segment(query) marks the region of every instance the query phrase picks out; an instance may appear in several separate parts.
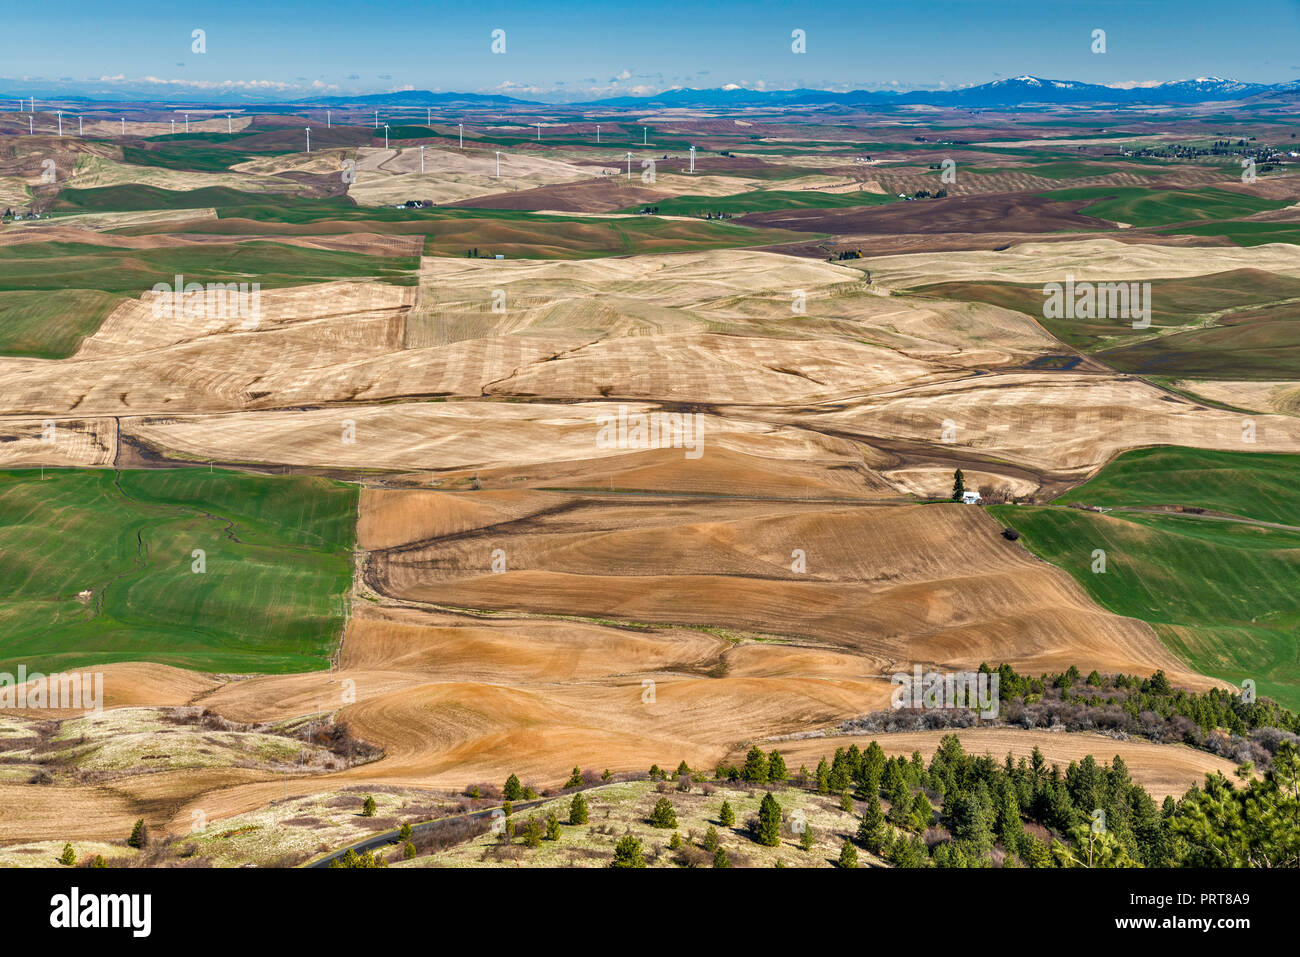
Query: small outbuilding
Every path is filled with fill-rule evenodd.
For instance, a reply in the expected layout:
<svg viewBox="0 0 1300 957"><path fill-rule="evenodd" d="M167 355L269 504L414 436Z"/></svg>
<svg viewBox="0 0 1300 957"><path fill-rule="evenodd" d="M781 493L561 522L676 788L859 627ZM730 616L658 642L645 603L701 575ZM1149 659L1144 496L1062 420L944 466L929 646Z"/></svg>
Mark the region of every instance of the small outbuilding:
<svg viewBox="0 0 1300 957"><path fill-rule="evenodd" d="M963 491L961 500L963 504L979 504L981 501L981 497L978 491L968 490Z"/></svg>

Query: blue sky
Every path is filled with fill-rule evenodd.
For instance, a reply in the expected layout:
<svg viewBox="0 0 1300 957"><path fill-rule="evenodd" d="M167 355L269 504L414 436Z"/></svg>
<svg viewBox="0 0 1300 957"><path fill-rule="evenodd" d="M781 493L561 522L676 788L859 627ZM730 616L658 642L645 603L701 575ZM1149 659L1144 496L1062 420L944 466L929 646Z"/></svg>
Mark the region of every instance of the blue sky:
<svg viewBox="0 0 1300 957"><path fill-rule="evenodd" d="M1247 0L1241 4L1204 0L858 0L854 3L612 2L581 0L469 3L249 0L179 4L154 0L63 0L57 4L9 3L0 76L5 90L65 88L180 95L194 90L273 97L421 89L508 93L527 98L558 100L656 92L675 86L711 87L863 89L956 87L1022 74L1105 83L1135 83L1213 75L1268 83L1300 79L1300 0ZM493 29L505 30L506 53L495 56L490 50ZM1106 30L1107 53L1090 52L1092 30ZM207 53L191 52L191 31L206 30ZM791 52L791 31L806 31L807 53Z"/></svg>

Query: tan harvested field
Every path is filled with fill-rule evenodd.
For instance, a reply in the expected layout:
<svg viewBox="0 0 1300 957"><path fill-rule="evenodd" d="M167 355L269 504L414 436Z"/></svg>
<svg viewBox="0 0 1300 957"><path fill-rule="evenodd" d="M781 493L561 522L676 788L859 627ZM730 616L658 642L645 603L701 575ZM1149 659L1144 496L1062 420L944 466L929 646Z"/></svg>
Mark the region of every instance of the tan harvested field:
<svg viewBox="0 0 1300 957"><path fill-rule="evenodd" d="M360 148L356 152L356 178L347 193L361 205L378 205L416 199L445 204L480 196L589 179L592 174L590 169L528 153L517 152L503 153L498 177L496 152L483 150L448 150L429 148L424 149L424 173L420 173L421 151L417 148L393 149Z"/></svg>
<svg viewBox="0 0 1300 957"><path fill-rule="evenodd" d="M1239 451L1295 451L1300 448L1300 424L1292 416L1269 414L1255 417L1255 443L1245 444L1241 414L1202 406L1127 376L1072 373L1012 372L970 377L844 402L839 410L811 416L801 423L870 444L875 440L892 438L928 442L1035 469L1075 475L1080 480L1124 449L1152 445L1177 445Z"/></svg>
<svg viewBox="0 0 1300 957"><path fill-rule="evenodd" d="M942 282L973 281L998 281L1018 283L1061 282L1068 273L1080 281L1122 281L1199 276L1237 269L1259 269L1286 275L1300 275L1300 247L1276 242L1252 247L1224 246L1142 245L1107 238L1044 243L1023 243L1004 250L906 254L865 259L864 264L871 272L874 280L892 288L906 288Z"/></svg>
<svg viewBox="0 0 1300 957"><path fill-rule="evenodd" d="M94 244L98 237L94 231L123 229L135 227L154 227L217 219L216 209L208 208L76 214L38 221L30 221L14 225L0 233L0 244L40 241L47 242L76 241Z"/></svg>
<svg viewBox="0 0 1300 957"><path fill-rule="evenodd" d="M143 122L126 119L125 124L116 119L104 119L96 120L86 119L84 128L87 135L99 137L112 137L124 134L133 137L150 137L171 134L172 128L170 121ZM244 130L253 122L251 117L232 114L229 123L225 114L208 119L199 119L195 112L191 110L190 132L223 133L232 130L237 133ZM183 130L183 114L177 117L177 128Z"/></svg>
<svg viewBox="0 0 1300 957"><path fill-rule="evenodd" d="M194 172L133 165L99 156L84 154L78 157L76 167L66 180L71 187L81 189L112 186L131 183L175 191L185 191L211 187L220 187L257 192L261 191L292 192L300 187L291 180L268 176L250 176L232 172Z"/></svg>
<svg viewBox="0 0 1300 957"><path fill-rule="evenodd" d="M918 749L928 764L944 735L955 733L968 753L979 755L988 754L1000 763L1009 754L1016 760L1029 757L1036 746L1050 765L1055 764L1064 772L1069 763L1091 755L1100 763L1118 756L1123 759L1133 780L1144 786L1158 803L1168 794L1180 799L1190 787L1203 784L1205 775L1220 772L1234 781L1236 766L1229 760L1181 745L1162 745L1141 739L1119 740L1101 734L1078 732L1056 732L1002 728L979 728L954 731L905 732L871 735L840 735L774 742L767 745L780 751L791 770L805 764L811 770L823 756L829 761L838 747L848 748L856 743L862 749L875 740L888 756L909 756ZM730 756L731 762L743 761L743 752L737 751Z"/></svg>
<svg viewBox="0 0 1300 957"><path fill-rule="evenodd" d="M1255 412L1300 415L1300 382L1286 381L1238 381L1185 380L1174 383L1177 388L1212 401Z"/></svg>

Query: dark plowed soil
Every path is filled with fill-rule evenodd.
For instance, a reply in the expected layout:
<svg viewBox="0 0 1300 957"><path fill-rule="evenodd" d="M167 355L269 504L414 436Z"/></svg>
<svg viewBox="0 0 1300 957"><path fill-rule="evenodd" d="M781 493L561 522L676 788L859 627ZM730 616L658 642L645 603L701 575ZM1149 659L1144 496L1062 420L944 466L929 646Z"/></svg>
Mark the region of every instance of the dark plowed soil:
<svg viewBox="0 0 1300 957"><path fill-rule="evenodd" d="M938 234L999 232L1048 233L1063 230L1111 230L1115 227L1107 221L1076 212L1084 201L1065 202L1047 199L1030 193L1007 193L919 200L880 207L847 207L831 209L793 209L750 214L735 220L745 225L778 227L802 231L841 234Z"/></svg>

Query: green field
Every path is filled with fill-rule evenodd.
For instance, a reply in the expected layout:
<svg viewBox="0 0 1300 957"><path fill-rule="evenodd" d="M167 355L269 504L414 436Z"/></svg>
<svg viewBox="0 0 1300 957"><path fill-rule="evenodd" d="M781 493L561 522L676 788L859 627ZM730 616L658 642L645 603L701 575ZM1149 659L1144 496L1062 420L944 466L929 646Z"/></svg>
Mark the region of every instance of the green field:
<svg viewBox="0 0 1300 957"><path fill-rule="evenodd" d="M383 257L345 251L323 250L266 242L256 242L168 247L153 249L127 249L79 243L48 242L16 244L0 247L0 290L91 289L138 296L160 282L172 282L179 273L189 282L259 282L265 287L290 286L348 278L384 280L398 284L414 284L418 261L417 257Z"/></svg>
<svg viewBox="0 0 1300 957"><path fill-rule="evenodd" d="M188 171L213 172L228 170L232 166L266 153L257 154L200 143L184 143L171 142L155 145L147 149L123 145L123 159L126 163L138 166Z"/></svg>
<svg viewBox="0 0 1300 957"><path fill-rule="evenodd" d="M1137 187L1085 187L1073 189L1055 190L1041 195L1053 200L1066 201L1091 200L1079 210L1085 214L1138 227L1161 226L1210 220L1228 220L1268 210L1279 209L1291 204L1287 201L1275 201L1209 187L1181 190L1162 190Z"/></svg>
<svg viewBox="0 0 1300 957"><path fill-rule="evenodd" d="M0 670L14 672L19 664L43 671L135 659L216 672L287 673L324 668L340 635L344 596L350 587L358 489L316 477L269 477L200 469L138 471L48 470L0 471ZM206 570L198 574L193 570L195 548L205 552ZM92 590L89 601L78 600L79 591Z"/></svg>
<svg viewBox="0 0 1300 957"><path fill-rule="evenodd" d="M1300 455L1206 450L1171 445L1126 451L1102 469L1095 477L1058 498L1057 504L1075 503L1110 507L1189 506L1279 524L1300 525Z"/></svg>
<svg viewBox="0 0 1300 957"><path fill-rule="evenodd" d="M1300 531L1191 515L1129 511L1095 512L1057 507L994 506L989 509L997 520L1022 532L1020 541L1035 554L1069 572L1099 604L1113 612L1149 622L1166 645L1198 671L1238 684L1247 677L1256 680L1258 690L1294 710L1300 703ZM1166 505L1194 506L1262 521L1297 524L1300 495L1295 483L1300 456L1206 451L1176 447L1138 450L1123 454L1087 483L1062 496L1055 504L1073 502L1121 508ZM1106 551L1106 573L1092 572L1095 548Z"/></svg>
<svg viewBox="0 0 1300 957"><path fill-rule="evenodd" d="M48 291L0 291L0 355L56 359L71 356L85 337L94 333L105 318L123 297L98 290L76 289L59 289Z"/></svg>
<svg viewBox="0 0 1300 957"><path fill-rule="evenodd" d="M428 232L423 252L430 256L464 256L467 249L477 248L481 255L503 254L511 258L541 258L572 259L652 253L667 253L760 246L807 238L809 234L777 229L761 229L713 221L667 220L651 216L620 219L599 219L579 217L538 216L529 217L516 214L511 217L495 217L489 220L461 217L444 220Z"/></svg>
<svg viewBox="0 0 1300 957"><path fill-rule="evenodd" d="M1280 222L1226 222L1219 223L1192 225L1173 230L1161 231L1167 234L1175 234L1214 237L1223 237L1238 245L1247 247L1272 243L1300 244L1300 224Z"/></svg>

